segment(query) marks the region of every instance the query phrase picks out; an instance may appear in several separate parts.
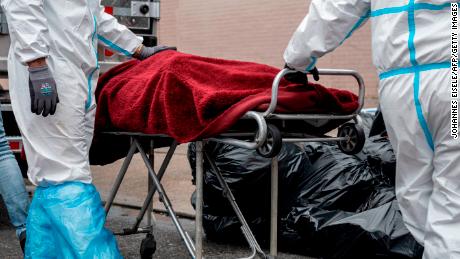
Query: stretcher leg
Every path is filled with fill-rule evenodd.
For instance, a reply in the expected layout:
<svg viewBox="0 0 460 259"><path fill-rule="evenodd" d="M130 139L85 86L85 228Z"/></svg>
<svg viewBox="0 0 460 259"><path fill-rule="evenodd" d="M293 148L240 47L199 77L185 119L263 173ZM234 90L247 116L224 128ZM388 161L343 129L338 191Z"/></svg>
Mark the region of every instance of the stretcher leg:
<svg viewBox="0 0 460 259"><path fill-rule="evenodd" d="M216 174L218 180L223 190L225 196L228 200L237 216L241 224L241 228L244 235L252 251L252 254L245 258L254 258L258 253L262 258L267 258L266 254L263 251L260 247L256 239L251 230L242 213L236 202L236 200L231 191L228 185L219 170L215 164L211 159L206 151L203 152L205 159L210 165L212 169Z"/></svg>
<svg viewBox="0 0 460 259"><path fill-rule="evenodd" d="M195 248L193 243L188 234L184 230L175 213L172 207L172 205L154 170L151 165L149 160L145 152L142 148L138 141L134 138L134 142L144 162L144 163L148 170L149 175L151 176L154 184L157 189L160 198L172 220L176 228L184 242L188 251L192 258L195 258Z"/></svg>
<svg viewBox="0 0 460 259"><path fill-rule="evenodd" d="M153 179L152 181L149 173L149 190L148 194L138 215L136 219L136 221L132 228L130 230L131 233L136 233L144 216L147 212L147 210L150 214L152 210L148 209L148 205L152 204L153 197L157 189L155 185L153 185ZM158 178L161 183L162 179L170 162L175 151L178 145L177 142L174 141L169 148L166 156L162 163L162 164L158 172ZM153 169L153 163L151 163L152 167ZM152 160L151 157L150 160Z"/></svg>
<svg viewBox="0 0 460 259"><path fill-rule="evenodd" d="M277 245L278 241L277 237L278 231L278 155L272 159L271 168L271 213L270 220L271 218L270 235L270 258L275 258L277 255Z"/></svg>
<svg viewBox="0 0 460 259"><path fill-rule="evenodd" d="M147 222L147 226L150 228L152 228L153 224L152 220L153 202L153 200L149 200L147 204L148 205L146 217ZM150 147L148 156L151 167L154 168L154 161L155 157L154 152L154 142L152 139L150 142ZM148 193L150 193L153 187L153 180L149 173L148 175Z"/></svg>
<svg viewBox="0 0 460 259"><path fill-rule="evenodd" d="M196 259L203 259L202 231L203 231L202 225L203 213L203 141L197 141L196 144L196 195L197 193L196 202L196 214L195 231L196 253Z"/></svg>
<svg viewBox="0 0 460 259"><path fill-rule="evenodd" d="M153 220L152 222L153 203L151 199L147 203L145 202L147 208L147 212L148 212L146 216L147 226L141 229L138 229L139 225L127 230L136 233L140 231L147 232L146 237L141 241L140 251L141 259L152 259L153 255L156 250L156 241L153 232ZM155 160L154 151L154 139L150 140L150 145L148 157L150 164L154 169L154 158ZM153 188L153 180L149 173L148 175L148 193L150 193ZM141 215L144 216L144 214Z"/></svg>
<svg viewBox="0 0 460 259"><path fill-rule="evenodd" d="M107 217L108 212L109 212L114 200L117 193L126 173L133 156L136 150L136 146L132 143L127 156L124 161L115 181L114 186L113 186L106 203L105 205L106 217Z"/></svg>

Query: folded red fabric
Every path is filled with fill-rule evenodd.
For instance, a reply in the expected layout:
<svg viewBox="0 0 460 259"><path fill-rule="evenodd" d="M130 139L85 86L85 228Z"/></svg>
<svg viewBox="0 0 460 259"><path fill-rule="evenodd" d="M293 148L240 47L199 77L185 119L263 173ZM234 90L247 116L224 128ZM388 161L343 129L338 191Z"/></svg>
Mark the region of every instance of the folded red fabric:
<svg viewBox="0 0 460 259"><path fill-rule="evenodd" d="M100 78L96 94L98 104L95 131L119 131L140 132L150 134L166 134L182 143L215 136L227 130L248 111L253 110L263 111L270 103L272 81L280 69L260 64L203 57L172 51L164 51L142 62L135 60L124 63L110 70ZM357 96L348 91L326 88L317 84L311 84L307 86L289 84L283 80L279 89L278 111L288 113L323 113L346 114L351 113L358 108Z"/></svg>

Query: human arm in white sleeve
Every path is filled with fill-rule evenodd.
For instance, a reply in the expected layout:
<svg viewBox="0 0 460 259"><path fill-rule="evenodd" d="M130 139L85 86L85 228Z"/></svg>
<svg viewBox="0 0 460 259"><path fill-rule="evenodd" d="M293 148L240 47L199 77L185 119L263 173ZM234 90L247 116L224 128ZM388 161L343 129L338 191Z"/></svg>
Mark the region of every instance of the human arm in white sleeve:
<svg viewBox="0 0 460 259"><path fill-rule="evenodd" d="M101 44L111 49L112 50L127 56L132 56L137 49L142 45L142 38L138 37L130 30L125 26L119 23L118 22L115 17L105 12L103 6L99 5L99 8L97 14L97 28L99 44Z"/></svg>
<svg viewBox="0 0 460 259"><path fill-rule="evenodd" d="M311 70L315 65L316 59L321 57L327 53L332 51L336 48L358 28L364 24L368 19L370 14L370 0L312 0L308 14L303 20L294 33L284 53L284 59L287 66L293 69L301 71Z"/></svg>
<svg viewBox="0 0 460 259"><path fill-rule="evenodd" d="M17 59L23 64L42 58L47 57L49 52L49 32L44 11L43 0L2 0L1 5L5 12L7 19L10 33L14 41L11 46Z"/></svg>

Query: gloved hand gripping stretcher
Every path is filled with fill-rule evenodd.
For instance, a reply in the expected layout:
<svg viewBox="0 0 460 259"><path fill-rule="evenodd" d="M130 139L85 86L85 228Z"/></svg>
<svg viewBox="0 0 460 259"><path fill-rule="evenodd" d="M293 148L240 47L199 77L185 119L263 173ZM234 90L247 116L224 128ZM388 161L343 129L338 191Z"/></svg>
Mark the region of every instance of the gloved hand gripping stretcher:
<svg viewBox="0 0 460 259"><path fill-rule="evenodd" d="M272 168L271 255L277 255L277 156L283 142L331 141L338 142L343 151L349 153L359 152L364 142L363 130L357 124L357 115L363 106L364 94L364 83L359 74L349 70L320 70L320 75L352 76L357 80L359 87L359 97L345 91L329 90L318 85L300 86L289 85L283 78L290 70L285 69L278 73L275 68L247 62L229 61L198 57L175 52L166 52L140 63L123 64L102 76L97 94L98 102L98 110L96 118L96 134L92 149L99 150L98 140L102 133L118 138L129 138L129 150L106 203L106 211L109 211L133 156L135 152L139 152L147 168L151 180L153 184L149 184L149 192L133 227L123 230L120 234L126 235L138 233L147 233L147 237L142 241L141 250L142 258L149 258L155 250L150 214L147 213L147 228L138 228L147 211L151 211L151 204L154 193L158 190L159 195L183 240L192 258L202 258L202 236L203 162L204 158L215 171L225 194L242 224L242 231L252 250L251 258L257 255L266 256L248 226L230 190L206 152L206 142L213 141L225 143L240 147L257 150L263 157L272 158ZM196 178L197 198L195 243L183 229L161 184L161 180L178 144L195 141L197 145L197 163ZM152 165L155 147L169 145L169 150L157 174ZM192 118L199 126L193 125L187 120L184 132L174 128L175 122ZM330 137L323 135L338 126L338 137ZM190 113L190 107L184 107L192 103L201 113ZM140 128L132 119L139 115ZM170 116L179 116L180 120L173 120ZM148 78L138 77L144 73ZM148 92L146 88L154 88ZM220 113L214 114L217 109ZM199 106L204 103L204 108ZM233 88L234 92L228 91ZM317 112L322 114L311 114Z"/></svg>

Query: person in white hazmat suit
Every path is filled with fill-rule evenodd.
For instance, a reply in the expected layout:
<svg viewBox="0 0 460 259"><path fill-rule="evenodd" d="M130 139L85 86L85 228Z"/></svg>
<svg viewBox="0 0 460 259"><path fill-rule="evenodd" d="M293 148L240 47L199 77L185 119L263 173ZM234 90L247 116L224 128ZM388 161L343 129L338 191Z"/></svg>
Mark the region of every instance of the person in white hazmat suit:
<svg viewBox="0 0 460 259"><path fill-rule="evenodd" d="M119 24L114 17L104 12L99 0L1 0L1 4L7 17L11 39L8 66L11 100L14 113L22 134L29 168L28 175L32 183L38 186L31 205L27 222L26 258L121 258L114 236L104 228L104 212L98 192L92 184L88 154L92 138L96 104L94 94L99 72L99 66L97 58L97 47L99 43L113 50L142 60L160 51L174 49L174 47L159 46L151 48L142 46L142 40L124 26Z"/></svg>
<svg viewBox="0 0 460 259"><path fill-rule="evenodd" d="M418 242L424 246L424 258L435 259L460 258L460 142L451 137L450 110L451 105L450 84L451 4L450 0L312 0L309 12L295 32L284 54L286 66L295 70L304 71L314 68L317 59L339 46L357 29L367 21L371 19L372 33L373 61L378 70L380 79L379 94L381 108L390 140L397 157L396 193L405 224Z"/></svg>

